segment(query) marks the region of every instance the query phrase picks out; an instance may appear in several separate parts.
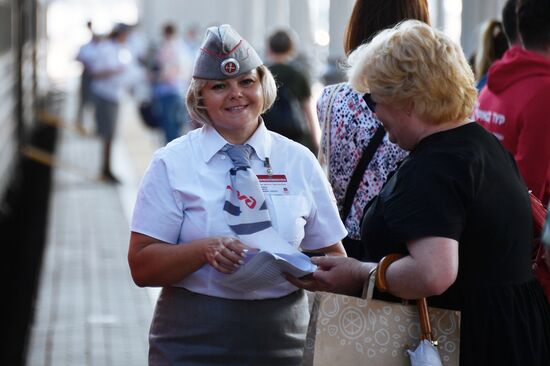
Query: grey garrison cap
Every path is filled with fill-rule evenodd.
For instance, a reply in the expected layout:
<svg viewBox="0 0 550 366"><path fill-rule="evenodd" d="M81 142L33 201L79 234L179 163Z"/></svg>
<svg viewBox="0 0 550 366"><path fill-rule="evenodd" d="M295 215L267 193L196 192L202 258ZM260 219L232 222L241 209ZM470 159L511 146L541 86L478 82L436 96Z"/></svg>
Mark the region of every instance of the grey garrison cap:
<svg viewBox="0 0 550 366"><path fill-rule="evenodd" d="M249 43L245 40L228 24L224 25L209 27L206 32L200 51L195 61L193 73L194 78L214 80L222 80L235 77L249 72L264 63Z"/></svg>

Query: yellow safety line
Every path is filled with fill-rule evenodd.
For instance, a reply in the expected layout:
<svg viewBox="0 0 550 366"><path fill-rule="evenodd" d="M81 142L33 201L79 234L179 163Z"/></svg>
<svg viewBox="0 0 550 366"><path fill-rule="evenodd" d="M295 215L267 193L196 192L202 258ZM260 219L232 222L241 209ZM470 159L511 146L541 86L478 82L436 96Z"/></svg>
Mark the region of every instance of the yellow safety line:
<svg viewBox="0 0 550 366"><path fill-rule="evenodd" d="M37 114L37 120L42 123L52 126L56 128L63 128L69 130L74 133L80 135L86 135L83 132L73 125L70 125L62 122L62 120L57 116L45 111L38 111Z"/></svg>
<svg viewBox="0 0 550 366"><path fill-rule="evenodd" d="M26 157L42 164L52 167L60 169L92 181L101 181L101 179L97 177L90 176L87 172L80 168L65 162L60 162L56 160L54 156L50 153L44 150L30 145L26 145L21 148L21 153Z"/></svg>

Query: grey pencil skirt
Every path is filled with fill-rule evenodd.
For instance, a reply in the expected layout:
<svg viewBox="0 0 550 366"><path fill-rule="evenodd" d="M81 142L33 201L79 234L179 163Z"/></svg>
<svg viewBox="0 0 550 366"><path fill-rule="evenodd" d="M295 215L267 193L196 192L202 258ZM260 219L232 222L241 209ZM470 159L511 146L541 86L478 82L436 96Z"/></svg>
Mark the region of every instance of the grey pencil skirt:
<svg viewBox="0 0 550 366"><path fill-rule="evenodd" d="M227 365L289 366L301 364L309 316L308 303L304 291L300 290L281 298L262 300L231 300L197 294L182 288L168 287L162 289L155 310L149 336L149 366L170 365Z"/></svg>

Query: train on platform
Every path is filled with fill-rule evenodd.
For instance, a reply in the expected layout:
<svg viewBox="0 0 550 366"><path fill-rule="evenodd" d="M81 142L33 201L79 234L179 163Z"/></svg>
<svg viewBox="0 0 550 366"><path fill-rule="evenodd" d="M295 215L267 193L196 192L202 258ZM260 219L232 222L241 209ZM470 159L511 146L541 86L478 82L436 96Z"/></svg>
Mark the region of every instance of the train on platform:
<svg viewBox="0 0 550 366"><path fill-rule="evenodd" d="M46 0L0 0L0 101L0 167L0 195L4 198L12 179L16 176L18 157L21 147L32 135L36 122L36 106L41 98L45 98L48 91L46 71Z"/></svg>
<svg viewBox="0 0 550 366"><path fill-rule="evenodd" d="M51 168L30 158L25 153L25 147L30 146L38 147L52 156L55 148L56 129L41 122L39 116L42 110L50 108L51 91L47 81L46 54L47 39L46 30L46 10L49 0L0 0L0 231L2 250L2 262L0 275L4 284L2 333L4 338L0 343L0 365L24 365L29 329L32 323L33 309L45 240L51 173Z"/></svg>

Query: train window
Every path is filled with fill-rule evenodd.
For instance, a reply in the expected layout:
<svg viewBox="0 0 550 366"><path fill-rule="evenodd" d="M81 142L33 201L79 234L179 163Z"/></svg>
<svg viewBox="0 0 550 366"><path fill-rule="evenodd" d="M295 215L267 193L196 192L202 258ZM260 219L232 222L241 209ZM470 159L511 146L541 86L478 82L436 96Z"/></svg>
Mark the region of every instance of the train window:
<svg viewBox="0 0 550 366"><path fill-rule="evenodd" d="M0 1L0 55L10 50L12 45L12 13L12 9L10 4L2 4Z"/></svg>

